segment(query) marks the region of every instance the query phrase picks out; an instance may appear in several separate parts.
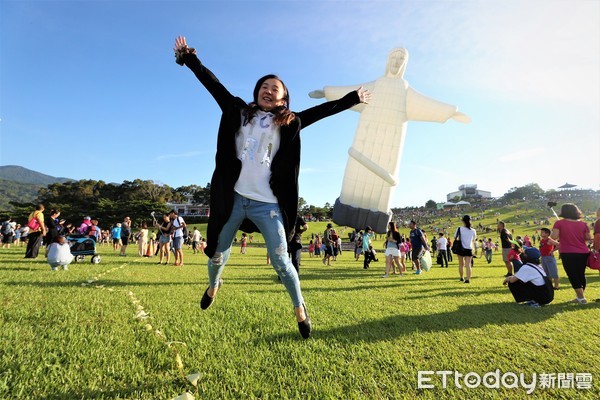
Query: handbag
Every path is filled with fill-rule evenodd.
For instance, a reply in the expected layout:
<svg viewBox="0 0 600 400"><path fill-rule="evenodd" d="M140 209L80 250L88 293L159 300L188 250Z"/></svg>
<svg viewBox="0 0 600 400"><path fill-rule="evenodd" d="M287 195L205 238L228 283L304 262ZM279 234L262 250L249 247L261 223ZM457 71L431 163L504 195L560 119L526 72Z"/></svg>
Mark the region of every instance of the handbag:
<svg viewBox="0 0 600 400"><path fill-rule="evenodd" d="M419 260L421 268L426 272L430 270L432 262L431 253L427 250L426 250L419 255Z"/></svg>
<svg viewBox="0 0 600 400"><path fill-rule="evenodd" d="M35 214L34 213L34 217L30 219L27 225L30 229L34 231L40 228L40 224L38 220L35 216Z"/></svg>
<svg viewBox="0 0 600 400"><path fill-rule="evenodd" d="M591 251L588 256L587 259L587 265L590 269L599 270L600 270L600 253L597 253L593 251Z"/></svg>
<svg viewBox="0 0 600 400"><path fill-rule="evenodd" d="M460 228L457 228L457 232L455 236L455 238L452 244L451 250L453 254L459 255L459 256L464 254L464 247L463 247L460 235Z"/></svg>

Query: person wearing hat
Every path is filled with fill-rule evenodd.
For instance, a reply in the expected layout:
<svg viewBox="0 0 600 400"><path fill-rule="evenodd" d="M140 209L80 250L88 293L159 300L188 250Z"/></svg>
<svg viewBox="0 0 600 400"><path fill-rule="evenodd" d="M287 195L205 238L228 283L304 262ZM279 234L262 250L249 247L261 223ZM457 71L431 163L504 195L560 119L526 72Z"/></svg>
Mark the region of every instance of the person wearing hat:
<svg viewBox="0 0 600 400"><path fill-rule="evenodd" d="M118 223L112 228L111 233L112 240L113 246L113 250L116 251L118 250L121 243L121 223Z"/></svg>
<svg viewBox="0 0 600 400"><path fill-rule="evenodd" d="M206 309L211 306L222 285L221 275L228 260L233 240L238 229L248 233L260 231L264 237L273 266L285 287L293 304L300 333L304 339L310 337L311 325L301 291L299 278L287 252L287 245L292 236L298 210L298 176L300 168L301 130L320 120L370 100L370 92L361 88L351 91L339 100L330 101L297 113L291 111L289 92L281 79L275 75L265 75L256 82L253 92L253 101L249 103L233 95L198 58L196 50L188 46L185 37L178 36L175 42L175 61L191 70L217 103L222 113L218 130L215 168L210 185L210 214L207 229L207 246L209 286L204 293L200 302L201 309Z"/></svg>
<svg viewBox="0 0 600 400"><path fill-rule="evenodd" d="M83 235L87 235L91 225L91 217L87 216L85 216L81 224L77 230L78 234Z"/></svg>
<svg viewBox="0 0 600 400"><path fill-rule="evenodd" d="M515 274L504 278L503 285L507 285L517 303L525 303L530 306L535 307L542 305L548 304L554 300L554 290L551 281L544 270L540 265L541 252L536 248L532 247L526 247L523 252L524 263Z"/></svg>

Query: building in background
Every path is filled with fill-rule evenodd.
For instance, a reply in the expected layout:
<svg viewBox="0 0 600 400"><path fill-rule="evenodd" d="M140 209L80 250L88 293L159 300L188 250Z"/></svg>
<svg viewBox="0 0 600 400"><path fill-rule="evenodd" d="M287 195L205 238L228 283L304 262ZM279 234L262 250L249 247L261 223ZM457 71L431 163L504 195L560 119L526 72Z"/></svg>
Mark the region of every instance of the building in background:
<svg viewBox="0 0 600 400"><path fill-rule="evenodd" d="M477 184L464 184L458 187L458 191L449 193L447 195L447 202L458 198L459 200L478 199L489 199L492 197L490 191L486 191L477 189Z"/></svg>
<svg viewBox="0 0 600 400"><path fill-rule="evenodd" d="M210 209L207 205L197 204L193 203L193 195L185 195L187 199L185 203L173 203L167 202L166 204L169 209L176 210L178 215L182 217L209 217L210 213Z"/></svg>

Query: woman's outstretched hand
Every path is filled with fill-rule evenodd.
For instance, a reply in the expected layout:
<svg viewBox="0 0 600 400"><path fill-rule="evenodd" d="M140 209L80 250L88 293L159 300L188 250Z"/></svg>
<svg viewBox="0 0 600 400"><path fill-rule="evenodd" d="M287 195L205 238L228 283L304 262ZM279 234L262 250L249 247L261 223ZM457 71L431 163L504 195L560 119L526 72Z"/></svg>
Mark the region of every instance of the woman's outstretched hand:
<svg viewBox="0 0 600 400"><path fill-rule="evenodd" d="M176 62L180 65L184 65L183 54L196 54L196 50L193 48L189 48L186 41L186 37L178 36L175 42L175 46L173 49L175 53Z"/></svg>
<svg viewBox="0 0 600 400"><path fill-rule="evenodd" d="M176 52L178 52L187 47L186 38L181 36L178 36L175 41L175 45L174 50Z"/></svg>
<svg viewBox="0 0 600 400"><path fill-rule="evenodd" d="M361 86L356 90L358 94L361 103L363 103L368 104L372 97L372 93L367 89L365 89Z"/></svg>

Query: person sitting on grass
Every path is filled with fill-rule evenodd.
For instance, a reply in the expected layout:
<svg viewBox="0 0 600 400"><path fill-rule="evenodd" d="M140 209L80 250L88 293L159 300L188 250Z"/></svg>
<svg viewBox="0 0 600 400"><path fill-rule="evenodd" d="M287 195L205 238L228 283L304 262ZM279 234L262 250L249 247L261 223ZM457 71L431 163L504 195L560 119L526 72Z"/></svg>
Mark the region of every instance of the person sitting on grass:
<svg viewBox="0 0 600 400"><path fill-rule="evenodd" d="M50 266L52 271L56 271L58 267L62 266L64 270L68 270L68 265L72 262L74 258L70 251L70 247L64 236L58 236L53 243L50 244L47 249L47 261Z"/></svg>
<svg viewBox="0 0 600 400"><path fill-rule="evenodd" d="M509 276L505 278L503 285L507 285L517 303L524 303L532 307L537 307L548 304L554 300L554 291L551 281L544 270L540 265L541 252L532 246L524 249L523 256L525 262L514 275Z"/></svg>

